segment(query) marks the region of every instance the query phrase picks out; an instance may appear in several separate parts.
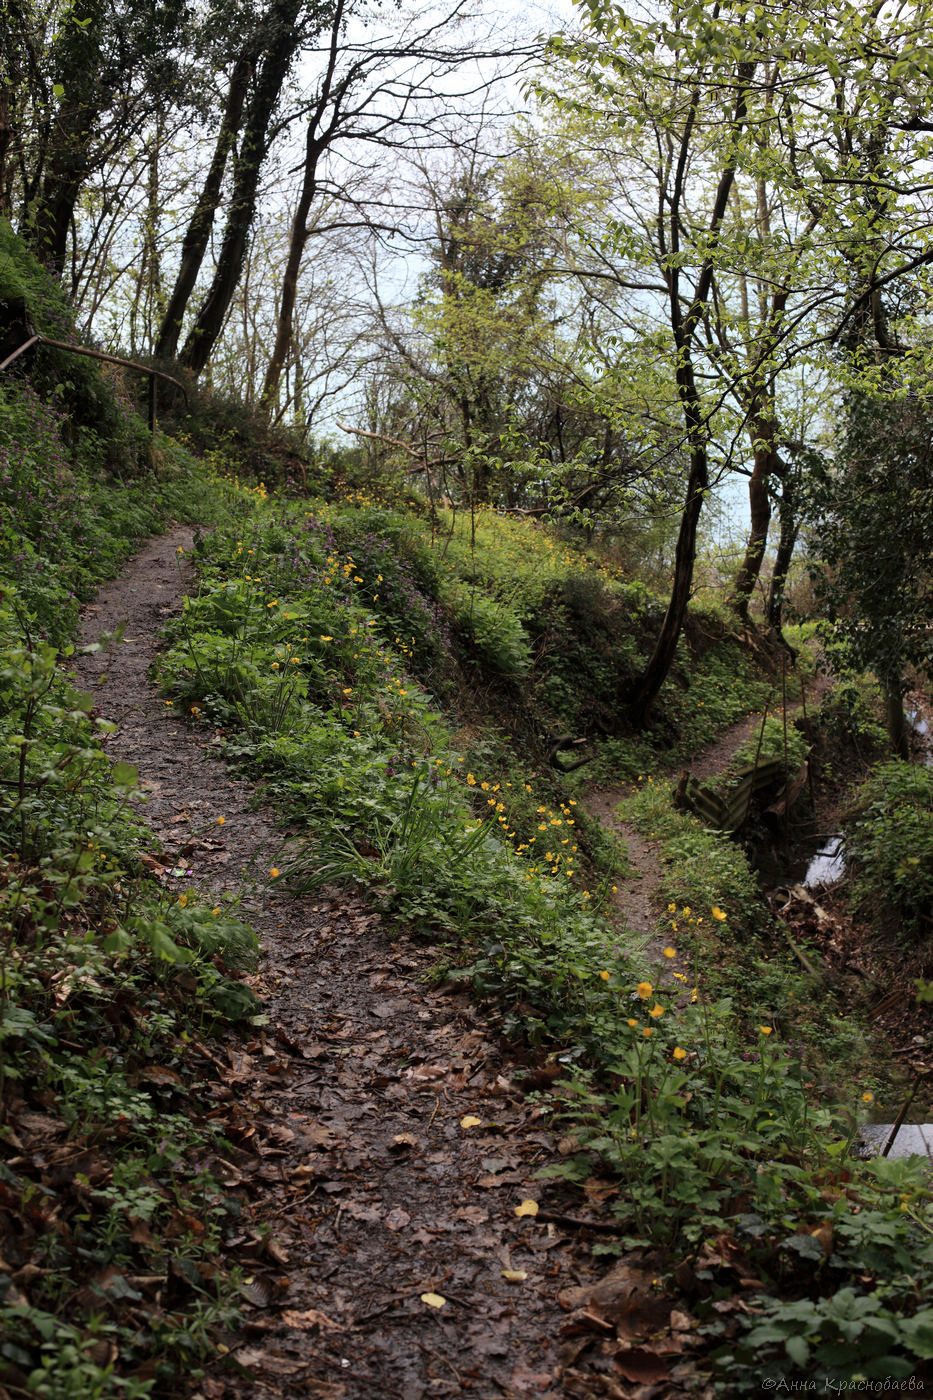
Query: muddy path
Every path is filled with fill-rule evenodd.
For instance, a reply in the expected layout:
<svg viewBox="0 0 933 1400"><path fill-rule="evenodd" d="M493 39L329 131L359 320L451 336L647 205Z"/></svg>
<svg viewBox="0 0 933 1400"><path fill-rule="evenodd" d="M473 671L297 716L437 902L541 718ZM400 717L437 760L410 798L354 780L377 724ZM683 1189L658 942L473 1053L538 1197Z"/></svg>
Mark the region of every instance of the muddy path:
<svg viewBox="0 0 933 1400"><path fill-rule="evenodd" d="M205 1400L310 1396L346 1400L419 1400L427 1396L556 1397L629 1394L593 1381L579 1336L565 1338L561 1291L591 1285L604 1271L589 1260L589 1232L571 1228L534 1173L559 1156L557 1137L520 1085L519 1068L500 1047L494 1030L461 994L423 981L438 951L391 932L359 900L332 890L304 900L269 896L266 879L285 838L248 783L230 778L210 730L190 730L147 681L158 633L190 582L190 531L180 529L147 545L83 615L83 642L124 625L123 643L77 660L78 680L119 728L107 743L110 754L138 766L155 861L184 869L171 887L238 895L264 946L258 984L271 1021L250 1043L230 1042L215 1095L233 1149L226 1183L244 1202L242 1229L227 1242L227 1256L245 1271L246 1322L242 1334L226 1339L234 1360L214 1367L197 1391ZM529 1199L541 1205L537 1217L515 1213Z"/></svg>

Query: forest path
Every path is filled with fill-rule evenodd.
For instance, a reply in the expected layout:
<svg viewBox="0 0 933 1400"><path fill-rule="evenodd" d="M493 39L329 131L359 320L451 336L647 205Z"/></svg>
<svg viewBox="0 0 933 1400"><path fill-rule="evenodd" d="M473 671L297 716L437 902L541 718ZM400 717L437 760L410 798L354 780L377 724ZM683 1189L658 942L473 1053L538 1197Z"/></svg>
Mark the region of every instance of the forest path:
<svg viewBox="0 0 933 1400"><path fill-rule="evenodd" d="M491 1029L463 995L423 982L439 951L390 932L360 899L331 890L303 900L268 895L267 876L284 839L271 810L256 805L252 785L231 777L208 730L191 731L149 684L148 674L164 619L179 607L190 578L191 530L178 529L147 544L83 614L82 642L124 626L122 644L76 659L80 682L119 729L106 743L110 755L137 765L146 800L141 810L166 866L182 859L193 889L242 895L242 912L262 938L259 984L271 1022L249 1045L231 1038L216 1095L224 1133L236 1146L227 1184L244 1201L242 1231L227 1244L227 1262L239 1263L247 1276L245 1334L227 1340L241 1371L213 1366L196 1393L208 1400L307 1396L341 1400L417 1400L468 1393L481 1400L627 1394L583 1375L580 1338L563 1339L559 1291L596 1281L584 1234L544 1217L516 1216L521 1201L545 1199L534 1172L559 1154L541 1109L529 1105ZM426 1293L447 1299L439 1309L421 1300Z"/></svg>

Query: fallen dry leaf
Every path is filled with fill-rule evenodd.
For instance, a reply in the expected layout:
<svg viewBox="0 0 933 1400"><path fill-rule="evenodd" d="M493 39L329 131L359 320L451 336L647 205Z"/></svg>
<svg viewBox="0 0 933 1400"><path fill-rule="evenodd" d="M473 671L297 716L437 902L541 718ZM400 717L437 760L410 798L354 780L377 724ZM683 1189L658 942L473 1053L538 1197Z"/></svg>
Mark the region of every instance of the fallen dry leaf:
<svg viewBox="0 0 933 1400"><path fill-rule="evenodd" d="M652 1351L642 1348L637 1348L617 1356L614 1363L615 1367L626 1380L648 1384L654 1384L667 1380L670 1373L665 1362Z"/></svg>
<svg viewBox="0 0 933 1400"><path fill-rule="evenodd" d="M342 1332L346 1330L342 1325L334 1321L318 1310L313 1308L305 1310L284 1310L281 1314L281 1320L284 1325L295 1330L307 1331L317 1328L323 1331Z"/></svg>

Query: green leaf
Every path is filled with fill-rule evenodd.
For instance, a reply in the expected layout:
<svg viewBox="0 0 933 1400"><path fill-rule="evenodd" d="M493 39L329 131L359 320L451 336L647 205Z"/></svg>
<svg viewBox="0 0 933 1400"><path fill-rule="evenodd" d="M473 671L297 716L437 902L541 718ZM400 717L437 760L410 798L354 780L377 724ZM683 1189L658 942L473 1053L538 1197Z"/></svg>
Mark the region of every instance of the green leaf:
<svg viewBox="0 0 933 1400"><path fill-rule="evenodd" d="M801 1368L807 1364L810 1354L810 1346L804 1337L798 1335L788 1338L785 1343L785 1349L790 1359Z"/></svg>

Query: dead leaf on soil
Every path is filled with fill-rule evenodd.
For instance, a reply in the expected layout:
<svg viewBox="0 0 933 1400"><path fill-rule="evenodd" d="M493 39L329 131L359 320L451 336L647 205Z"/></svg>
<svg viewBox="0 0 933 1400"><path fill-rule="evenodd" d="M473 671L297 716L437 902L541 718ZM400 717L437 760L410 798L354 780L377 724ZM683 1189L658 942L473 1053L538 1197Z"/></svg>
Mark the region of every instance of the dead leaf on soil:
<svg viewBox="0 0 933 1400"><path fill-rule="evenodd" d="M362 1202L347 1201L344 1205L344 1213L352 1218L365 1223L371 1223L382 1219L383 1213L382 1206L378 1202L372 1205Z"/></svg>
<svg viewBox="0 0 933 1400"><path fill-rule="evenodd" d="M396 1231L402 1229L410 1223L411 1219L410 1215L402 1207L394 1207L384 1218L383 1223L389 1230Z"/></svg>
<svg viewBox="0 0 933 1400"><path fill-rule="evenodd" d="M296 1330L309 1331L316 1328L322 1331L341 1332L347 1330L342 1325L334 1321L318 1310L313 1308L305 1310L284 1310L281 1315L281 1321L283 1325Z"/></svg>
<svg viewBox="0 0 933 1400"><path fill-rule="evenodd" d="M669 1379L669 1370L664 1361L651 1351L643 1349L634 1349L615 1358L614 1365L621 1375L628 1381L644 1385L657 1384Z"/></svg>
<svg viewBox="0 0 933 1400"><path fill-rule="evenodd" d="M477 1206L469 1206L460 1208L454 1212L454 1219L463 1220L471 1224L477 1225L485 1223L489 1220L489 1211L484 1208Z"/></svg>
<svg viewBox="0 0 933 1400"><path fill-rule="evenodd" d="M309 1361L296 1361L276 1353L255 1348L245 1347L233 1353L234 1358L242 1367L282 1375L293 1375L308 1368Z"/></svg>
<svg viewBox="0 0 933 1400"><path fill-rule="evenodd" d="M621 1263L595 1285L565 1289L559 1295L560 1305L573 1313L561 1329L565 1334L583 1330L615 1331L620 1340L632 1342L669 1326L671 1300L655 1287L656 1272L648 1265Z"/></svg>

